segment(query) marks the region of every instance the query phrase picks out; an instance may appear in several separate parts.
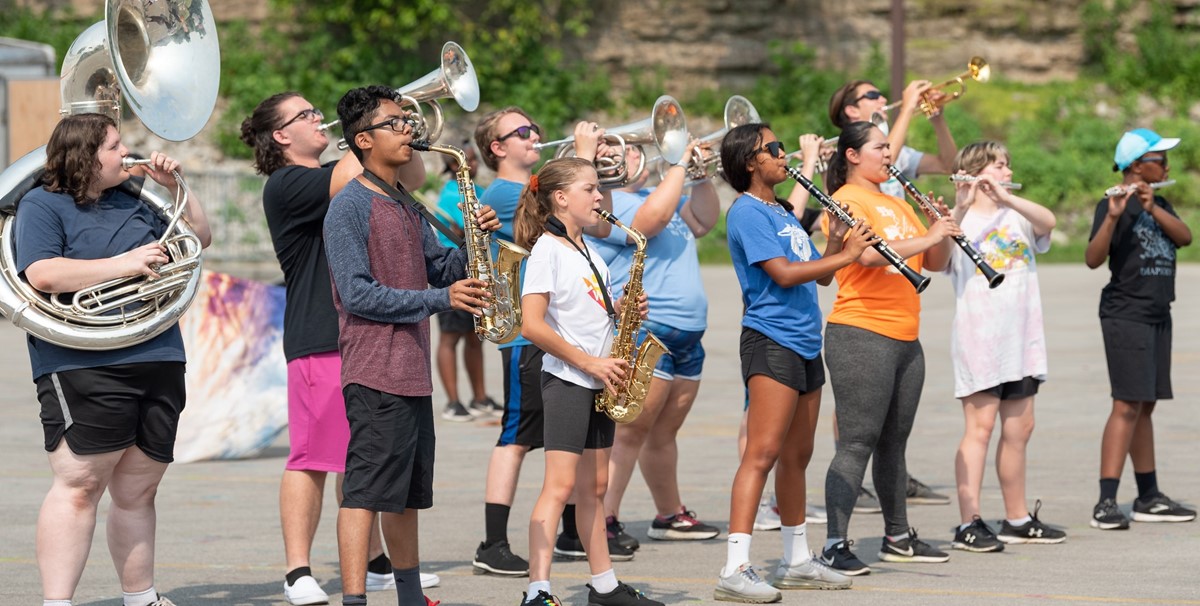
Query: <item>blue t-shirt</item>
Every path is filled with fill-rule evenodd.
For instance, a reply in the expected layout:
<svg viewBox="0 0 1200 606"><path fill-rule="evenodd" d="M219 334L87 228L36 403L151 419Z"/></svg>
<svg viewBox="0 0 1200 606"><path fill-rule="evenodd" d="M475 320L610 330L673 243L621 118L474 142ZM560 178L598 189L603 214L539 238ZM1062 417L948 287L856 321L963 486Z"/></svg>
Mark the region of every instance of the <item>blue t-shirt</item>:
<svg viewBox="0 0 1200 606"><path fill-rule="evenodd" d="M670 221L659 234L648 240L643 275L643 286L649 298L649 320L683 331L705 331L707 324L707 300L703 287L697 255L695 238L690 228L678 213L687 200L683 198ZM608 237L603 240L587 237L588 241L606 261L612 273L612 289L615 294L622 291L629 277L629 270L636 247L627 243L627 236L624 231L614 227ZM617 190L612 192L614 215L626 226L632 225L636 213L652 190L644 189L636 193Z"/></svg>
<svg viewBox="0 0 1200 606"><path fill-rule="evenodd" d="M25 270L36 261L55 258L87 260L110 258L154 241L164 233L167 223L144 202L116 189L107 190L96 203L78 206L69 195L49 192L39 186L22 197L14 226L16 268L23 278ZM82 350L61 347L28 335L27 342L34 379L46 374L68 370L147 362L185 362L182 336L176 324L153 339L126 348L104 351Z"/></svg>
<svg viewBox="0 0 1200 606"><path fill-rule="evenodd" d="M789 262L817 260L821 257L808 235L794 215L780 206L770 206L744 194L736 199L727 214L728 241L734 267L742 290L745 309L742 326L756 330L806 359L812 360L820 353L822 345L822 319L814 280L787 289L778 285L759 264L770 259L783 257Z"/></svg>
<svg viewBox="0 0 1200 606"><path fill-rule="evenodd" d="M452 178L445 185L440 194L438 202L438 208L451 218L454 225L460 229L464 229L464 219L462 210L459 206L462 201L457 180ZM441 243L446 247L457 248L456 244L451 241L439 231L435 230ZM477 199L482 196L484 190L477 185L474 185L475 193Z"/></svg>
<svg viewBox="0 0 1200 606"><path fill-rule="evenodd" d="M495 211L497 219L501 222L501 227L495 234L497 238L509 241L514 241L513 228L513 222L521 194L526 184L497 178L488 187L480 198L481 205L489 206ZM529 345L532 343L519 334L515 339L507 343L498 345L500 349ZM523 282L526 263L524 260L521 265ZM493 258L498 254L498 246L493 246Z"/></svg>

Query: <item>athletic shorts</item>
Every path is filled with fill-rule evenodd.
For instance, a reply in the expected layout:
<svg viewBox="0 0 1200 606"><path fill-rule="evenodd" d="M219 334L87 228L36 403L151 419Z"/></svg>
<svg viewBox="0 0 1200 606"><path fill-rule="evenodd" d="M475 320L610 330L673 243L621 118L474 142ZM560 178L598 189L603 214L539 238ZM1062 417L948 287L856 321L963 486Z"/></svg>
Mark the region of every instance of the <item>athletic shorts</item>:
<svg viewBox="0 0 1200 606"><path fill-rule="evenodd" d="M504 395L505 407L501 423L502 427L497 446L518 445L536 449L544 446L543 399L541 382L543 351L531 344L502 349Z"/></svg>
<svg viewBox="0 0 1200 606"><path fill-rule="evenodd" d="M54 452L64 437L71 451L79 456L120 451L135 445L153 460L163 463L172 462L179 417L186 402L185 365L181 362L150 362L61 371L40 376L35 381L40 405L46 452Z"/></svg>
<svg viewBox="0 0 1200 606"><path fill-rule="evenodd" d="M545 414L545 449L582 454L584 449L602 449L612 447L615 433L615 422L602 412L595 411L595 397L601 391L577 385L543 371L542 376L543 399L546 403Z"/></svg>
<svg viewBox="0 0 1200 606"><path fill-rule="evenodd" d="M474 334L475 330L474 318L470 313L460 310L451 310L436 314L440 332L445 333L470 333Z"/></svg>
<svg viewBox="0 0 1200 606"><path fill-rule="evenodd" d="M826 381L823 361L820 353L812 360L804 358L754 329L743 327L740 342L740 353L744 383L748 386L749 379L756 374L764 375L800 393L809 393L822 387Z"/></svg>
<svg viewBox="0 0 1200 606"><path fill-rule="evenodd" d="M1115 318L1101 318L1101 326L1105 347L1112 399L1132 402L1149 402L1173 398L1170 374L1171 367L1172 323L1170 319L1158 324L1151 324Z"/></svg>
<svg viewBox="0 0 1200 606"><path fill-rule="evenodd" d="M654 370L653 376L669 381L678 378L686 380L699 381L705 358L705 351L701 343L705 331L683 331L655 322L644 320L636 342L640 346L645 339L647 330L654 335L668 348L669 352L660 358Z"/></svg>
<svg viewBox="0 0 1200 606"><path fill-rule="evenodd" d="M435 439L431 396L405 397L378 391L356 384L352 384L343 389L350 432L343 485L343 501L341 507L402 514L405 509L429 509L433 503L433 482Z"/></svg>
<svg viewBox="0 0 1200 606"><path fill-rule="evenodd" d="M349 432L345 403L341 388L341 358L337 351L309 355L288 362L288 429L290 448L286 469L291 470L332 472L339 473L344 472Z"/></svg>
<svg viewBox="0 0 1200 606"><path fill-rule="evenodd" d="M985 393L997 397L1000 401L1011 400L1019 400L1034 396L1038 393L1042 381L1030 376L1028 376L1016 381L1006 382L994 387L982 390L978 393Z"/></svg>

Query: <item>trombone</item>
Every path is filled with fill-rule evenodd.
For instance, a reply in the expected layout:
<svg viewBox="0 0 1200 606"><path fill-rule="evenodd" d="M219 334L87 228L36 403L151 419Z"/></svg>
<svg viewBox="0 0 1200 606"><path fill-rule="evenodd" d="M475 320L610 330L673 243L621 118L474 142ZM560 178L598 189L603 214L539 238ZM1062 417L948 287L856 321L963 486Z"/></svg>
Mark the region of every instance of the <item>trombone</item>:
<svg viewBox="0 0 1200 606"><path fill-rule="evenodd" d="M988 82L990 78L990 66L982 57L974 56L968 63L967 70L956 76L932 87L922 94L918 105L927 118L936 115L945 105L962 97L966 91L965 79L969 78L974 81L982 83ZM903 101L896 101L879 110L885 114L901 105ZM936 91L946 93L942 98L936 100L932 94ZM956 85L960 88L952 92L946 92L944 88Z"/></svg>

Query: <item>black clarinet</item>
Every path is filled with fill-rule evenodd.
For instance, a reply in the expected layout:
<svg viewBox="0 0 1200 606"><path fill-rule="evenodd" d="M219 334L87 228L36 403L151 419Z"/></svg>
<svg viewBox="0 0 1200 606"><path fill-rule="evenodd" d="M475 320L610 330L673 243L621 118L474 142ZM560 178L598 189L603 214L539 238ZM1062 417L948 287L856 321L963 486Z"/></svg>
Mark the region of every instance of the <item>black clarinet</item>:
<svg viewBox="0 0 1200 606"><path fill-rule="evenodd" d="M808 191L812 197L816 198L824 208L830 212L839 220L852 228L858 222L851 216L836 202L794 167L785 166L785 170L797 183ZM911 269L900 255L890 248L884 240L878 239L871 246L901 274L912 284L918 294L927 288L931 279Z"/></svg>
<svg viewBox="0 0 1200 606"><path fill-rule="evenodd" d="M995 288L1003 282L1004 274L996 271L986 262L963 235L954 236L954 240L984 276L990 288ZM893 165L888 165L888 172L900 182L904 189L935 221L940 220L943 216L937 209L929 198L925 195Z"/></svg>

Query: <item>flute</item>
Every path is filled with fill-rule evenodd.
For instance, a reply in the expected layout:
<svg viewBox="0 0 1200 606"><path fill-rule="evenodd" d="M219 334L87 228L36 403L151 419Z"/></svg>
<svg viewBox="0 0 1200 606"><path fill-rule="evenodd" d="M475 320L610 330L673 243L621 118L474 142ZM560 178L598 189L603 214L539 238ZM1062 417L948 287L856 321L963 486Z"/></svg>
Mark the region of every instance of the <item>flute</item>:
<svg viewBox="0 0 1200 606"><path fill-rule="evenodd" d="M822 206L830 212L839 220L852 228L858 222L851 216L835 201L801 173L797 168L785 166L787 173L811 194L810 195L818 200ZM912 284L918 294L924 291L930 282L930 278L911 269L900 255L890 248L886 242L880 239L871 245L875 250Z"/></svg>
<svg viewBox="0 0 1200 606"><path fill-rule="evenodd" d="M1136 190L1138 184L1122 184L1110 188L1105 191L1105 197L1111 197L1129 194ZM1174 179L1149 184L1151 189L1157 189L1176 184Z"/></svg>
<svg viewBox="0 0 1200 606"><path fill-rule="evenodd" d="M954 240L984 276L990 288L995 288L1004 280L1004 274L996 271L985 261L963 235L954 236ZM940 220L943 216L926 196L893 165L888 165L888 172L899 181L905 190L935 221Z"/></svg>
<svg viewBox="0 0 1200 606"><path fill-rule="evenodd" d="M976 176L953 174L955 175L950 175L949 180L956 183L960 182L965 183L972 183L980 180L980 178ZM1019 190L1022 188L1022 184L1018 183L1004 182L998 182L998 185L1002 188L1012 190Z"/></svg>

